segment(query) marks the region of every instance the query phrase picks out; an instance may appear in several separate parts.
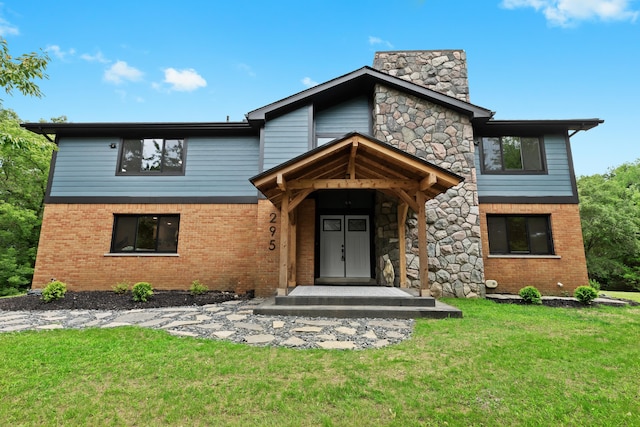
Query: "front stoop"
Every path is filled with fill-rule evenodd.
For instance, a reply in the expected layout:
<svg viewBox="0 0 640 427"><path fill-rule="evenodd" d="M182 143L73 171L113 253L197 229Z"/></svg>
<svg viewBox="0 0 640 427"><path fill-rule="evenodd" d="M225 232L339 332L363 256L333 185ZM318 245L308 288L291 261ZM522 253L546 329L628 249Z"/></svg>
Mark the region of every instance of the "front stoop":
<svg viewBox="0 0 640 427"><path fill-rule="evenodd" d="M267 301L254 309L254 314L271 315L282 315L312 317L357 318L432 318L436 319L449 318L462 318L461 310L438 301L431 297L416 297L401 289L371 286L298 286L286 296L278 296Z"/></svg>

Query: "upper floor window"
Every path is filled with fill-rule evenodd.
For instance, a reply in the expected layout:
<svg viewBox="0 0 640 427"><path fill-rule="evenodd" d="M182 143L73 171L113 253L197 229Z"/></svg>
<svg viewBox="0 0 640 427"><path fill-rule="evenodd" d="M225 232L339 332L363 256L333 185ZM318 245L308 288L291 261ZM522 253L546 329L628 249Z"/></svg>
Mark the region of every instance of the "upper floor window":
<svg viewBox="0 0 640 427"><path fill-rule="evenodd" d="M528 173L545 171L542 152L542 144L540 138L536 137L526 137L503 136L499 137L482 137L482 158L483 172L494 173L512 173L523 172Z"/></svg>
<svg viewBox="0 0 640 427"><path fill-rule="evenodd" d="M554 251L553 247L549 215L487 215L487 223L489 246L489 254L530 255L553 255Z"/></svg>
<svg viewBox="0 0 640 427"><path fill-rule="evenodd" d="M179 175L184 174L184 162L185 148L183 139L123 139L118 169L118 174L135 175L158 174L168 174Z"/></svg>
<svg viewBox="0 0 640 427"><path fill-rule="evenodd" d="M177 253L178 236L180 216L174 214L172 215L115 215L114 220L114 225L112 238L111 251L115 253L142 252L148 253L152 252Z"/></svg>

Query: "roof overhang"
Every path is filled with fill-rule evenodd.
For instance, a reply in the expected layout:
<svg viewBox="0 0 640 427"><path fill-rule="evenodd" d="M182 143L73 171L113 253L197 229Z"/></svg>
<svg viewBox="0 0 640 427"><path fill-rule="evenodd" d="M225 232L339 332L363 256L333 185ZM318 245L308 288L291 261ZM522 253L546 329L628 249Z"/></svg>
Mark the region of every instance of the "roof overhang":
<svg viewBox="0 0 640 427"><path fill-rule="evenodd" d="M487 120L495 114L489 110L469 103L382 72L369 67L363 67L359 69L308 89L250 112L246 116L250 123L261 123L265 121L310 104L314 104L315 108L321 109L326 105L334 105L342 100L361 94L372 94L375 84L381 84L430 101L461 113L473 119Z"/></svg>
<svg viewBox="0 0 640 427"><path fill-rule="evenodd" d="M429 199L459 184L465 178L393 147L379 140L357 133L351 133L266 171L249 179L263 195L279 208L284 194L288 193L294 203L299 203L311 193L318 190L341 189L374 189L390 194L402 200L417 211L416 193L421 192Z"/></svg>
<svg viewBox="0 0 640 427"><path fill-rule="evenodd" d="M90 137L95 136L106 137L110 136L125 137L136 137L140 138L161 136L166 137L204 136L253 135L258 135L259 131L246 122L176 122L158 123L154 122L122 123L24 123L20 125L33 133L44 135L55 135L59 137Z"/></svg>
<svg viewBox="0 0 640 427"><path fill-rule="evenodd" d="M570 130L575 132L594 128L605 121L597 118L591 118L589 119L546 120L490 120L474 123L474 134L478 136L494 136L532 134L551 133L565 133Z"/></svg>

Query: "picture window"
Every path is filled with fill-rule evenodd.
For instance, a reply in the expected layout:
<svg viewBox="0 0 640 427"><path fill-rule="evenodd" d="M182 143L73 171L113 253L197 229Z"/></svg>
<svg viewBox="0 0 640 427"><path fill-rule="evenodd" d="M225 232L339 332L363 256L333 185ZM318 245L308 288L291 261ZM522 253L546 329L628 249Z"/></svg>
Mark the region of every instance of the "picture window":
<svg viewBox="0 0 640 427"><path fill-rule="evenodd" d="M180 217L179 215L115 215L111 248L111 253L152 253L156 252L163 253L177 253L177 249Z"/></svg>

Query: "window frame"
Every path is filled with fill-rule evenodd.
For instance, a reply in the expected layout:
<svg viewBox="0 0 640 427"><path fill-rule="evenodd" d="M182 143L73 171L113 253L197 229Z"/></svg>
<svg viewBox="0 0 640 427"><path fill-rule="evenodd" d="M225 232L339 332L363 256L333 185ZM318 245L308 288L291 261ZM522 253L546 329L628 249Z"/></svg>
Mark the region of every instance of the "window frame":
<svg viewBox="0 0 640 427"><path fill-rule="evenodd" d="M179 241L181 216L179 213L151 214L147 213L141 214L118 214L114 213L110 248L110 254L123 254L142 255L165 254L177 254ZM136 250L138 237L139 237L140 219L148 217L156 218L157 224L156 236L154 238L155 244L153 250ZM136 218L136 223L133 238L132 250L116 250L116 239L118 228L118 218ZM160 227L163 218L177 218L177 230L175 250L158 250L159 243Z"/></svg>
<svg viewBox="0 0 640 427"><path fill-rule="evenodd" d="M487 242L489 249L489 256L543 257L548 256L556 256L552 227L551 214L486 214L487 232ZM532 251L532 236L531 234L529 220L542 218L546 219L546 234L547 252L536 252ZM512 250L512 245L514 241L512 237L513 230L509 229L508 218L524 218L526 221L525 225L526 229L526 241L528 249L526 252L522 251ZM505 241L507 248L507 252L492 250L491 240L493 240L491 235L492 229L489 221L493 218L498 219L502 218L506 221L504 225L506 234Z"/></svg>
<svg viewBox="0 0 640 427"><path fill-rule="evenodd" d="M184 176L186 169L187 147L187 138L183 137L168 137L164 138L158 137L127 138L123 137L120 140L116 171L116 176ZM122 166L125 142L126 141L142 141L144 140L161 140L163 145L161 158L160 160L161 170L157 171L122 171ZM176 141L174 140L182 141L182 167L180 171L163 171L162 169L164 162L166 149L165 149L167 141Z"/></svg>
<svg viewBox="0 0 640 427"><path fill-rule="evenodd" d="M516 135L485 135L479 136L479 148L480 166L482 174L489 175L489 174L500 175L544 175L548 174L548 169L546 159L546 154L544 141L544 137L540 135L535 135L520 134ZM503 138L516 138L520 139L525 138L537 139L538 141L541 170L533 170L521 169L505 169L504 158ZM484 151L485 139L496 138L499 140L500 148L500 160L501 170L486 169L485 165L485 149Z"/></svg>

